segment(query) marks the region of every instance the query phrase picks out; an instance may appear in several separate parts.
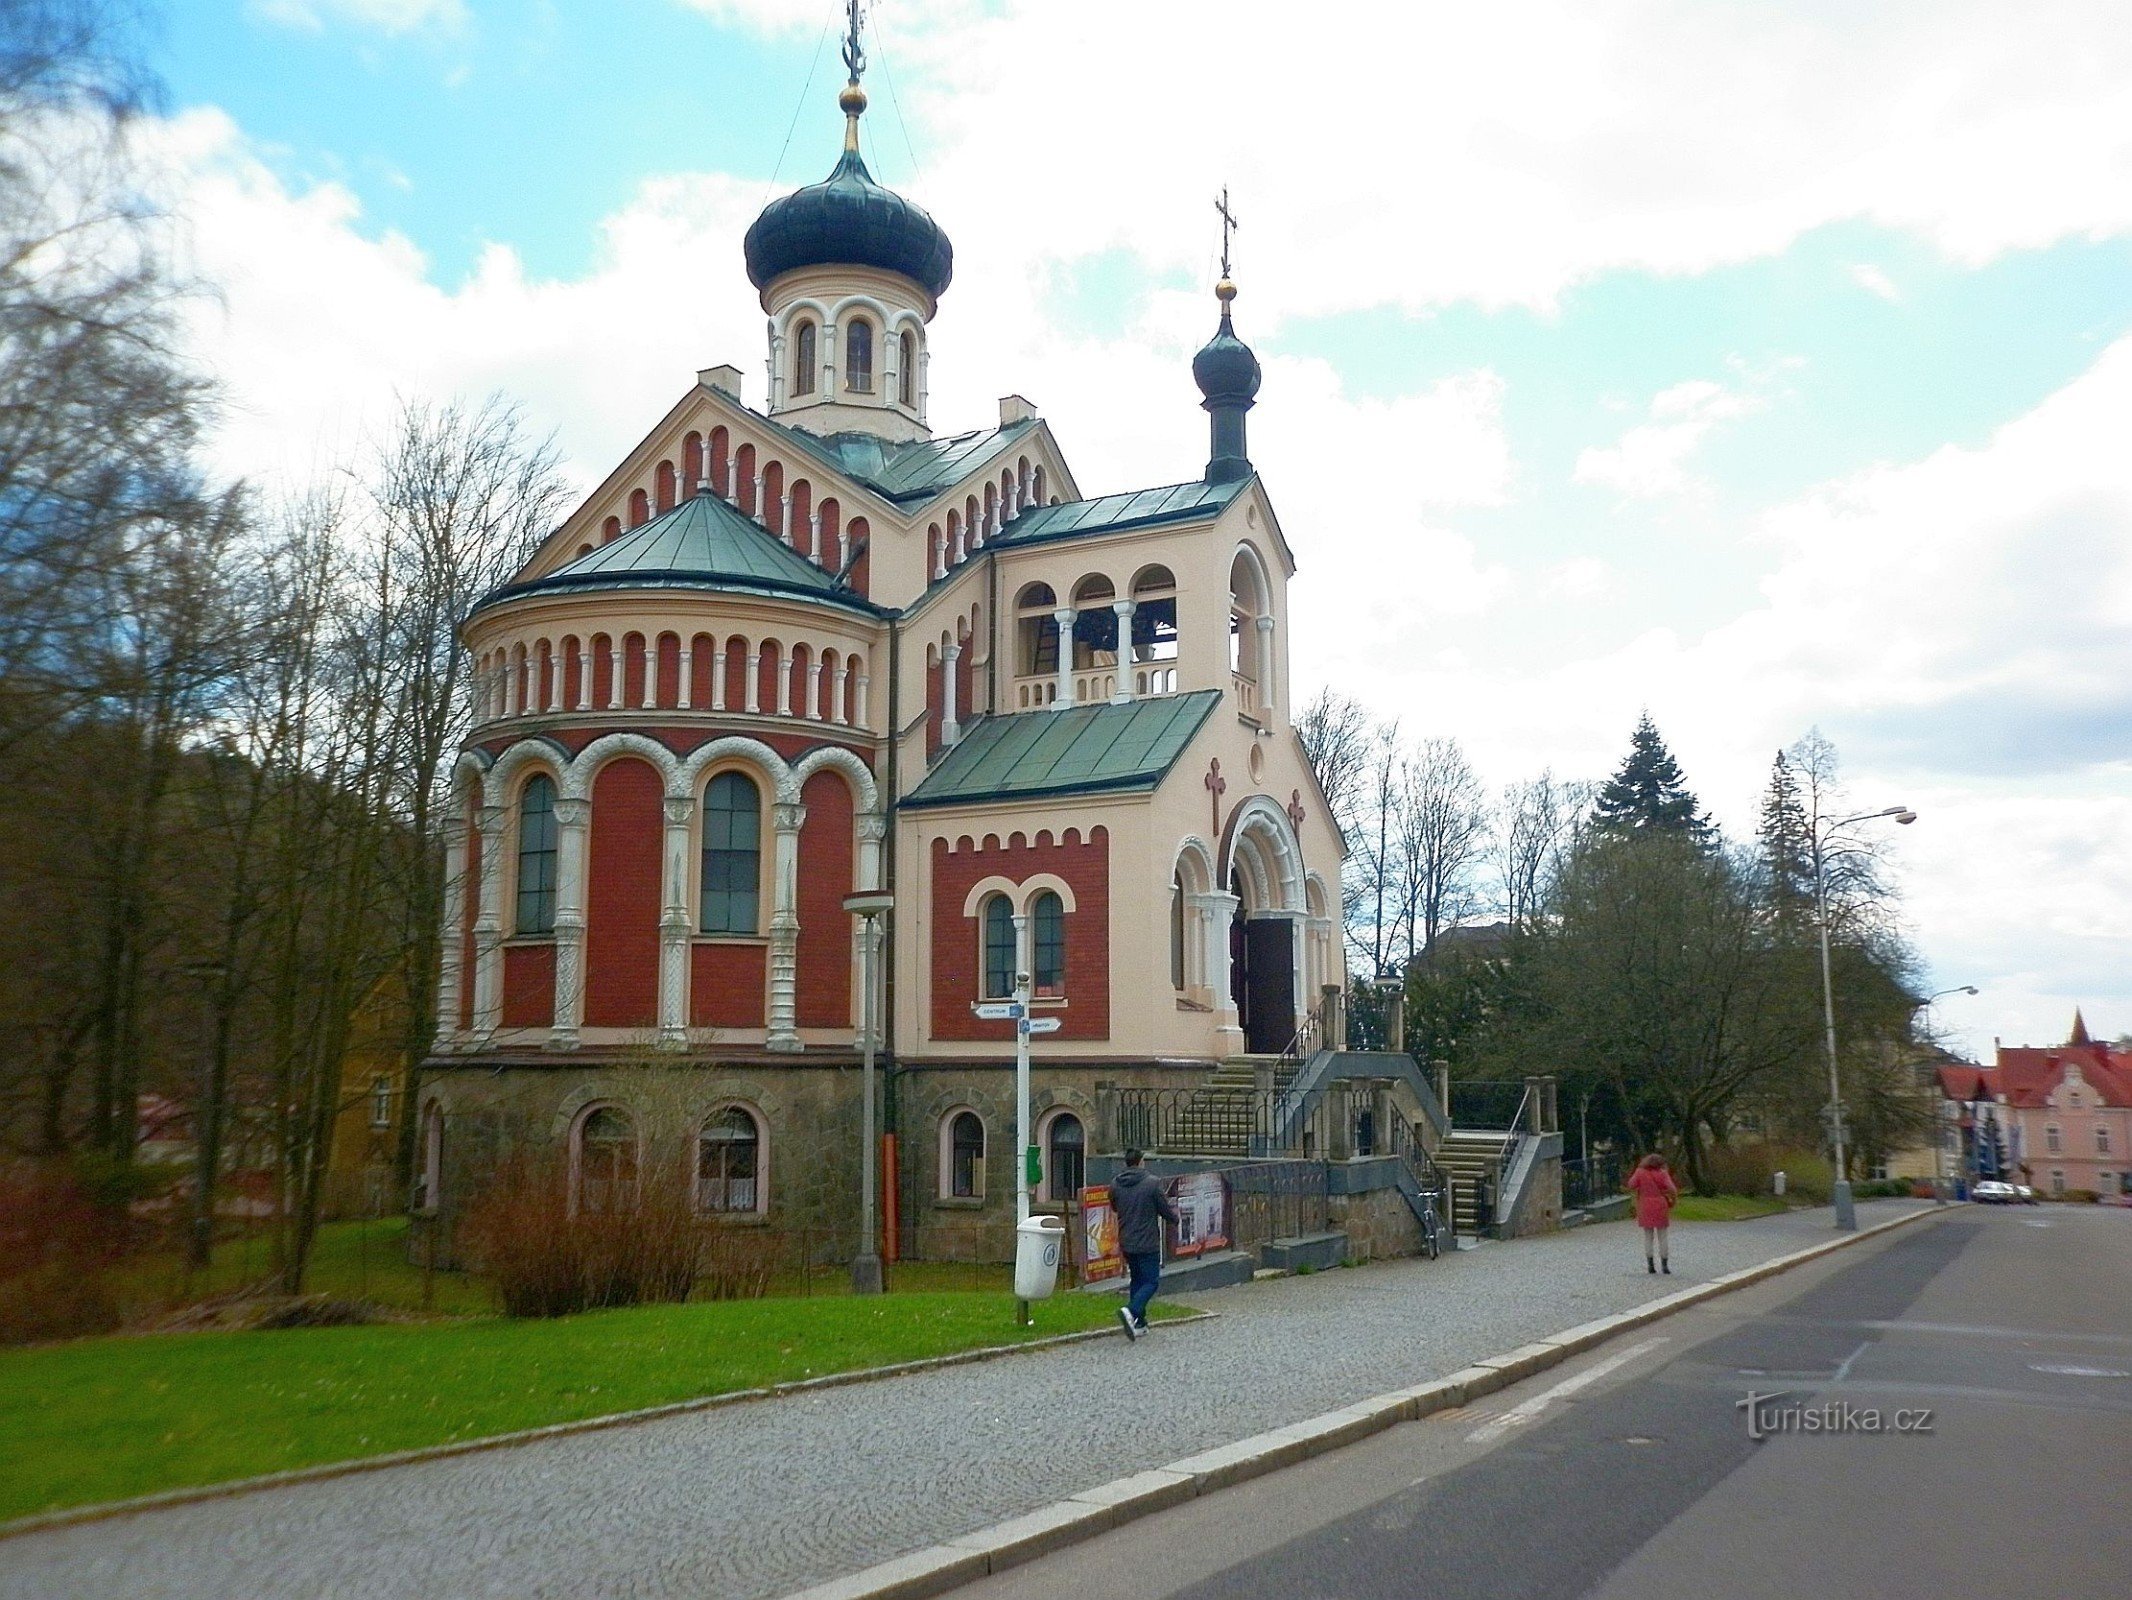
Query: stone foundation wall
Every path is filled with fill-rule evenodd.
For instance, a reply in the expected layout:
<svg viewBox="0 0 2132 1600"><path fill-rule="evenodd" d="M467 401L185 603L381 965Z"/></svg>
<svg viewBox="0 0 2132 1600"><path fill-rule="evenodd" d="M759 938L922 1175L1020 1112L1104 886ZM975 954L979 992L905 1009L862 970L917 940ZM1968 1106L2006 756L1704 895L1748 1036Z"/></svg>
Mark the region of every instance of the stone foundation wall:
<svg viewBox="0 0 2132 1600"><path fill-rule="evenodd" d="M1420 1254L1422 1246L1421 1226L1404 1197L1395 1188L1382 1188L1360 1193L1331 1196L1329 1207L1331 1226L1348 1234L1350 1257L1363 1261Z"/></svg>

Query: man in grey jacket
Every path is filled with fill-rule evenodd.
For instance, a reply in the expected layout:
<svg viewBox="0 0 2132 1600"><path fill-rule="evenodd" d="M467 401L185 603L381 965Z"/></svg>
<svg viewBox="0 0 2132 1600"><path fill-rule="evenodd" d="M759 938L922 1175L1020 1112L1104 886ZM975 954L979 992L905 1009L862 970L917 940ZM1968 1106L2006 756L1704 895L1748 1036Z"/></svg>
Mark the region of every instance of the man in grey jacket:
<svg viewBox="0 0 2132 1600"><path fill-rule="evenodd" d="M1157 1291L1160 1275L1163 1221L1176 1222L1177 1212L1164 1193L1162 1183L1143 1168L1143 1153L1136 1148L1124 1151L1125 1166L1110 1186L1113 1207L1117 1218L1120 1249L1130 1273L1128 1301L1118 1312L1129 1339L1136 1339L1147 1329L1146 1309Z"/></svg>

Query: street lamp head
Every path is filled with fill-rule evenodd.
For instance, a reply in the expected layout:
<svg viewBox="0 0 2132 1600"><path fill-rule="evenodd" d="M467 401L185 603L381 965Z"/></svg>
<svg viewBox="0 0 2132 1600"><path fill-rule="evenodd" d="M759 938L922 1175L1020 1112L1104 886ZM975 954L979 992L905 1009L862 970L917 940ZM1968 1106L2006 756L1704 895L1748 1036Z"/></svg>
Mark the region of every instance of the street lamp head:
<svg viewBox="0 0 2132 1600"><path fill-rule="evenodd" d="M1976 986L1972 985L1959 986L1958 992L1971 996L1977 996L1980 992Z"/></svg>
<svg viewBox="0 0 2132 1600"><path fill-rule="evenodd" d="M1905 826L1912 824L1917 820L1917 813L1906 808L1898 807L1890 809L1886 814L1893 817L1897 824Z"/></svg>

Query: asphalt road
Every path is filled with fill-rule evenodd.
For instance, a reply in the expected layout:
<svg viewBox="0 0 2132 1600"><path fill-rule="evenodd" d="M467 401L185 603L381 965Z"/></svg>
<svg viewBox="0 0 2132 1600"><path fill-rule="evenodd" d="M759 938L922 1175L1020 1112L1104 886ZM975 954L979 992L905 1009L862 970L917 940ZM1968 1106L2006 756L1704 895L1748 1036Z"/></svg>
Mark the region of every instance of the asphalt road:
<svg viewBox="0 0 2132 1600"><path fill-rule="evenodd" d="M959 1600L1087 1600L1090 1595L1184 1600L1648 1599L1653 1595L1822 1600L2125 1594L2132 1556L2132 1211L2089 1207L1965 1208L1641 1329L1462 1410L1394 1429L1349 1449L1179 1507L956 1592ZM1765 1438L1751 1438L1743 1399L1770 1396L1757 1410ZM1808 1413L1850 1430L1804 1432Z"/></svg>

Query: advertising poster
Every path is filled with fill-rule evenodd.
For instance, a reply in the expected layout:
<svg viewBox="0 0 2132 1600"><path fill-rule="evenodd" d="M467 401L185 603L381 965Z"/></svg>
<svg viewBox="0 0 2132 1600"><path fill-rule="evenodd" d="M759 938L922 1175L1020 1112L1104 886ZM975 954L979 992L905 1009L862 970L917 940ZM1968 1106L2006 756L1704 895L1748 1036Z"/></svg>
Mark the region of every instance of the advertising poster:
<svg viewBox="0 0 2132 1600"><path fill-rule="evenodd" d="M1119 1242L1117 1219L1108 1186L1088 1186L1081 1190L1083 1269L1083 1282L1098 1282L1123 1275L1126 1269Z"/></svg>
<svg viewBox="0 0 2132 1600"><path fill-rule="evenodd" d="M1171 1227L1171 1254L1176 1257L1194 1256L1206 1251L1224 1249L1230 1242L1229 1208L1226 1178L1220 1173L1194 1173L1170 1179L1166 1185L1169 1196L1178 1213L1178 1221Z"/></svg>

